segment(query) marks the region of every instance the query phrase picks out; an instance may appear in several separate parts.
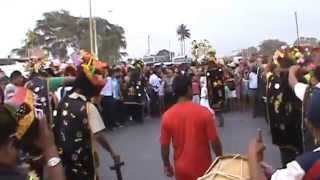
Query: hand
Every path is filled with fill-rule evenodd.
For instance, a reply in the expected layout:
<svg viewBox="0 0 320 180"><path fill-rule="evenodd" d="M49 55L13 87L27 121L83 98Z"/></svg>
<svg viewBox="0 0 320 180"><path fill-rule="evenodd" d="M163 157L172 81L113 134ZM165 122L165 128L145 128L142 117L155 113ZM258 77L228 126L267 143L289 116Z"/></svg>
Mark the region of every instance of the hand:
<svg viewBox="0 0 320 180"><path fill-rule="evenodd" d="M257 160L259 162L261 162L263 159L263 154L265 149L265 145L263 144L262 133L260 129L258 132L257 138L256 136L254 139L252 139L249 145L248 152L248 157L252 159Z"/></svg>
<svg viewBox="0 0 320 180"><path fill-rule="evenodd" d="M164 166L164 172L167 177L173 177L174 175L174 171L172 166L170 165L168 166Z"/></svg>
<svg viewBox="0 0 320 180"><path fill-rule="evenodd" d="M121 162L120 155L115 154L113 155L112 156L112 157L115 163L120 163Z"/></svg>
<svg viewBox="0 0 320 180"><path fill-rule="evenodd" d="M41 117L40 117L38 121L39 123L38 127L39 135L35 141L34 145L35 144L38 147L44 152L51 148L55 147L54 135L53 134L44 115Z"/></svg>

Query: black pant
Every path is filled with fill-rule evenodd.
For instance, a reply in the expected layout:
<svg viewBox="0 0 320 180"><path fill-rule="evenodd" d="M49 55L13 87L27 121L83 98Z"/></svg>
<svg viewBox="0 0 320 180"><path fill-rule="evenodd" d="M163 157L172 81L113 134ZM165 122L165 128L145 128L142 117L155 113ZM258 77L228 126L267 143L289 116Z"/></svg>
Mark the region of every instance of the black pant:
<svg viewBox="0 0 320 180"><path fill-rule="evenodd" d="M111 96L103 96L102 99L102 110L103 118L105 125L107 128L111 128L115 127L116 118L115 111L115 101L113 97Z"/></svg>
<svg viewBox="0 0 320 180"><path fill-rule="evenodd" d="M137 123L143 123L144 121L144 106L143 104L139 105L141 104L125 104L126 112L127 110L127 115L128 117L132 117L132 120Z"/></svg>
<svg viewBox="0 0 320 180"><path fill-rule="evenodd" d="M216 111L215 114L216 118L219 123L220 128L221 127L224 126L224 119L223 112L219 111Z"/></svg>
<svg viewBox="0 0 320 180"><path fill-rule="evenodd" d="M174 97L173 93L166 92L168 93L165 93L164 101L165 105L165 110L167 110L176 103L175 96Z"/></svg>
<svg viewBox="0 0 320 180"><path fill-rule="evenodd" d="M159 102L159 98L158 93L153 90L151 90L150 95L150 112L151 116L158 116L160 115Z"/></svg>
<svg viewBox="0 0 320 180"><path fill-rule="evenodd" d="M121 124L125 123L125 116L126 110L122 101L120 100L115 100L115 111L114 109L115 113L114 111L115 115L115 120Z"/></svg>

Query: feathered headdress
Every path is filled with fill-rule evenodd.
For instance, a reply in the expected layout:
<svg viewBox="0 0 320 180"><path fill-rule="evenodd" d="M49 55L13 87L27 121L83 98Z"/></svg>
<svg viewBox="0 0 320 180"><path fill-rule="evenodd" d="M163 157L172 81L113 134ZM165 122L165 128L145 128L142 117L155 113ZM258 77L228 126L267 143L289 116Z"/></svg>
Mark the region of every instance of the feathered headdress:
<svg viewBox="0 0 320 180"><path fill-rule="evenodd" d="M132 65L136 68L140 70L142 70L144 66L144 62L142 60L138 59L139 60L134 60L132 63Z"/></svg>
<svg viewBox="0 0 320 180"><path fill-rule="evenodd" d="M48 66L50 62L49 61L44 51L40 49L36 48L32 49L29 52L30 55L29 60L25 66L27 72L34 73L38 73L45 72L45 70Z"/></svg>
<svg viewBox="0 0 320 180"><path fill-rule="evenodd" d="M108 66L107 63L97 60L95 56L88 52L82 50L81 53L81 61L82 59L81 66L80 64L82 70L85 74L86 76L94 86L100 86L98 87L104 86L105 82L103 78L102 78L97 75L104 75L106 71Z"/></svg>
<svg viewBox="0 0 320 180"><path fill-rule="evenodd" d="M14 96L5 103L9 105L13 108L14 108L15 115L16 121L17 119L18 126L16 130L16 135L15 135L18 140L21 140L25 135L35 121L34 97L32 91L24 87L17 87L16 91L15 92L15 96Z"/></svg>
<svg viewBox="0 0 320 180"><path fill-rule="evenodd" d="M288 65L301 64L301 65L306 63L306 59L310 56L310 52L308 48L296 47L283 47L280 49L276 50L273 57L273 61L276 65L281 67L282 65L286 64Z"/></svg>
<svg viewBox="0 0 320 180"><path fill-rule="evenodd" d="M210 48L207 53L208 58L210 63L211 60L213 63L217 63L216 56L216 50L212 48Z"/></svg>

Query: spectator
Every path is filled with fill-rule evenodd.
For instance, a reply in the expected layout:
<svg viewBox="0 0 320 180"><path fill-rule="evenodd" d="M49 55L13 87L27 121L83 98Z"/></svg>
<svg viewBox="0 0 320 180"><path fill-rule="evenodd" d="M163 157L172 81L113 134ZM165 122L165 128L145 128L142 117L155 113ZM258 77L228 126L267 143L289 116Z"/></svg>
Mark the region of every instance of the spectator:
<svg viewBox="0 0 320 180"><path fill-rule="evenodd" d="M70 85L65 85L61 87L59 87L55 93L56 99L57 97L57 101L60 102L63 97L64 97L70 93L72 89L72 85L68 84ZM70 65L71 66L67 66L64 70L64 77L71 77L75 78L77 74L76 69L76 68Z"/></svg>
<svg viewBox="0 0 320 180"><path fill-rule="evenodd" d="M151 116L157 116L159 113L159 87L160 89L161 80L157 74L158 73L154 70L152 70L151 75L149 79L149 85L151 86L150 93L150 110Z"/></svg>
<svg viewBox="0 0 320 180"><path fill-rule="evenodd" d="M113 118L114 114L114 108L115 102L113 96L112 76L112 74L111 70L110 70L106 72L106 81L105 85L102 90L100 94L102 97L101 101L103 118L105 125L108 129L112 131L116 126L115 119Z"/></svg>
<svg viewBox="0 0 320 180"><path fill-rule="evenodd" d="M164 80L166 76L164 72L164 69L161 74L161 80L159 90L159 105L161 116L164 113L165 109L164 97L165 95L165 82Z"/></svg>
<svg viewBox="0 0 320 180"><path fill-rule="evenodd" d="M254 66L251 68L251 72L249 73L248 80L248 89L249 101L253 108L255 105L255 99L256 93L258 86L258 81L257 68L258 67ZM253 116L255 119L256 115L255 111L253 111L253 112Z"/></svg>
<svg viewBox="0 0 320 180"><path fill-rule="evenodd" d="M112 118L114 119L116 126L122 126L124 122L124 117L122 116L123 110L122 112L123 106L121 91L121 68L115 67L113 71L112 80L112 86L114 103L115 107L114 108L114 115Z"/></svg>
<svg viewBox="0 0 320 180"><path fill-rule="evenodd" d="M12 73L10 77L10 83L6 85L4 92L5 100L5 101L9 100L12 96L14 96L16 88L17 87L23 87L24 85L24 78L21 72L19 71L16 71L12 72Z"/></svg>
<svg viewBox="0 0 320 180"><path fill-rule="evenodd" d="M200 104L200 84L199 80L200 81L197 75L193 74L191 74L192 78L192 87L193 95L192 102L197 103L195 104Z"/></svg>
<svg viewBox="0 0 320 180"><path fill-rule="evenodd" d="M167 68L169 69L166 69L166 75L163 80L164 80L165 84L165 88L164 86L165 91L165 95L164 99L165 103L165 108L166 110L170 108L175 102L175 99L174 94L172 89L172 85L174 78L174 73L172 69L171 68Z"/></svg>

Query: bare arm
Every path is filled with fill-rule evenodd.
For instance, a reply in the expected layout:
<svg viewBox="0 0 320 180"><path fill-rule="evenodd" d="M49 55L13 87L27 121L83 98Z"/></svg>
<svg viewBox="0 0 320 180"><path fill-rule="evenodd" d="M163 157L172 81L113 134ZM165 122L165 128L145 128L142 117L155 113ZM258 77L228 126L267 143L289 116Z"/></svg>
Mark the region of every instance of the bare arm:
<svg viewBox="0 0 320 180"><path fill-rule="evenodd" d="M250 174L250 179L255 180L267 180L267 179L262 168L260 164L261 161L263 161L263 153L265 149L265 147L263 143L261 130L259 130L259 132L258 136L252 139L249 145L248 150L248 155Z"/></svg>
<svg viewBox="0 0 320 180"><path fill-rule="evenodd" d="M293 89L298 82L298 78L297 80L296 74L298 70L300 67L296 65L294 66L292 66L289 71L289 84Z"/></svg>
<svg viewBox="0 0 320 180"><path fill-rule="evenodd" d="M59 163L59 164L53 167L47 167L47 171L49 180L65 180L64 170L62 164L63 163ZM44 152L45 163L46 162L48 162L51 158L55 157L59 157L59 155L56 147L54 146L47 148Z"/></svg>
<svg viewBox="0 0 320 180"><path fill-rule="evenodd" d="M42 149L45 162L47 164L49 160L53 158L59 158L59 154L55 145L54 140L54 136L51 130L48 125L47 121L44 117L40 117L39 124L39 135L37 139L34 141L35 145ZM61 162L52 167L46 166L47 170L48 178L50 180L66 180L65 176L64 171L62 164L62 162Z"/></svg>
<svg viewBox="0 0 320 180"><path fill-rule="evenodd" d="M211 142L212 147L217 157L218 156L222 156L222 151L223 153L222 146L219 136L218 138L217 136L216 140Z"/></svg>
<svg viewBox="0 0 320 180"><path fill-rule="evenodd" d="M267 179L259 162L257 158L255 157L250 157L250 154L249 157L249 162L250 176L252 180L267 180Z"/></svg>
<svg viewBox="0 0 320 180"><path fill-rule="evenodd" d="M168 145L161 145L161 153L162 159L164 166L170 166L170 162L169 158L170 154L170 146Z"/></svg>
<svg viewBox="0 0 320 180"><path fill-rule="evenodd" d="M173 177L174 173L173 167L172 166L170 162L170 145L161 145L161 154L164 166L164 170L165 174L169 177Z"/></svg>
<svg viewBox="0 0 320 180"><path fill-rule="evenodd" d="M72 85L74 83L75 79L74 77L65 77L64 80L63 84L69 86L67 85Z"/></svg>

